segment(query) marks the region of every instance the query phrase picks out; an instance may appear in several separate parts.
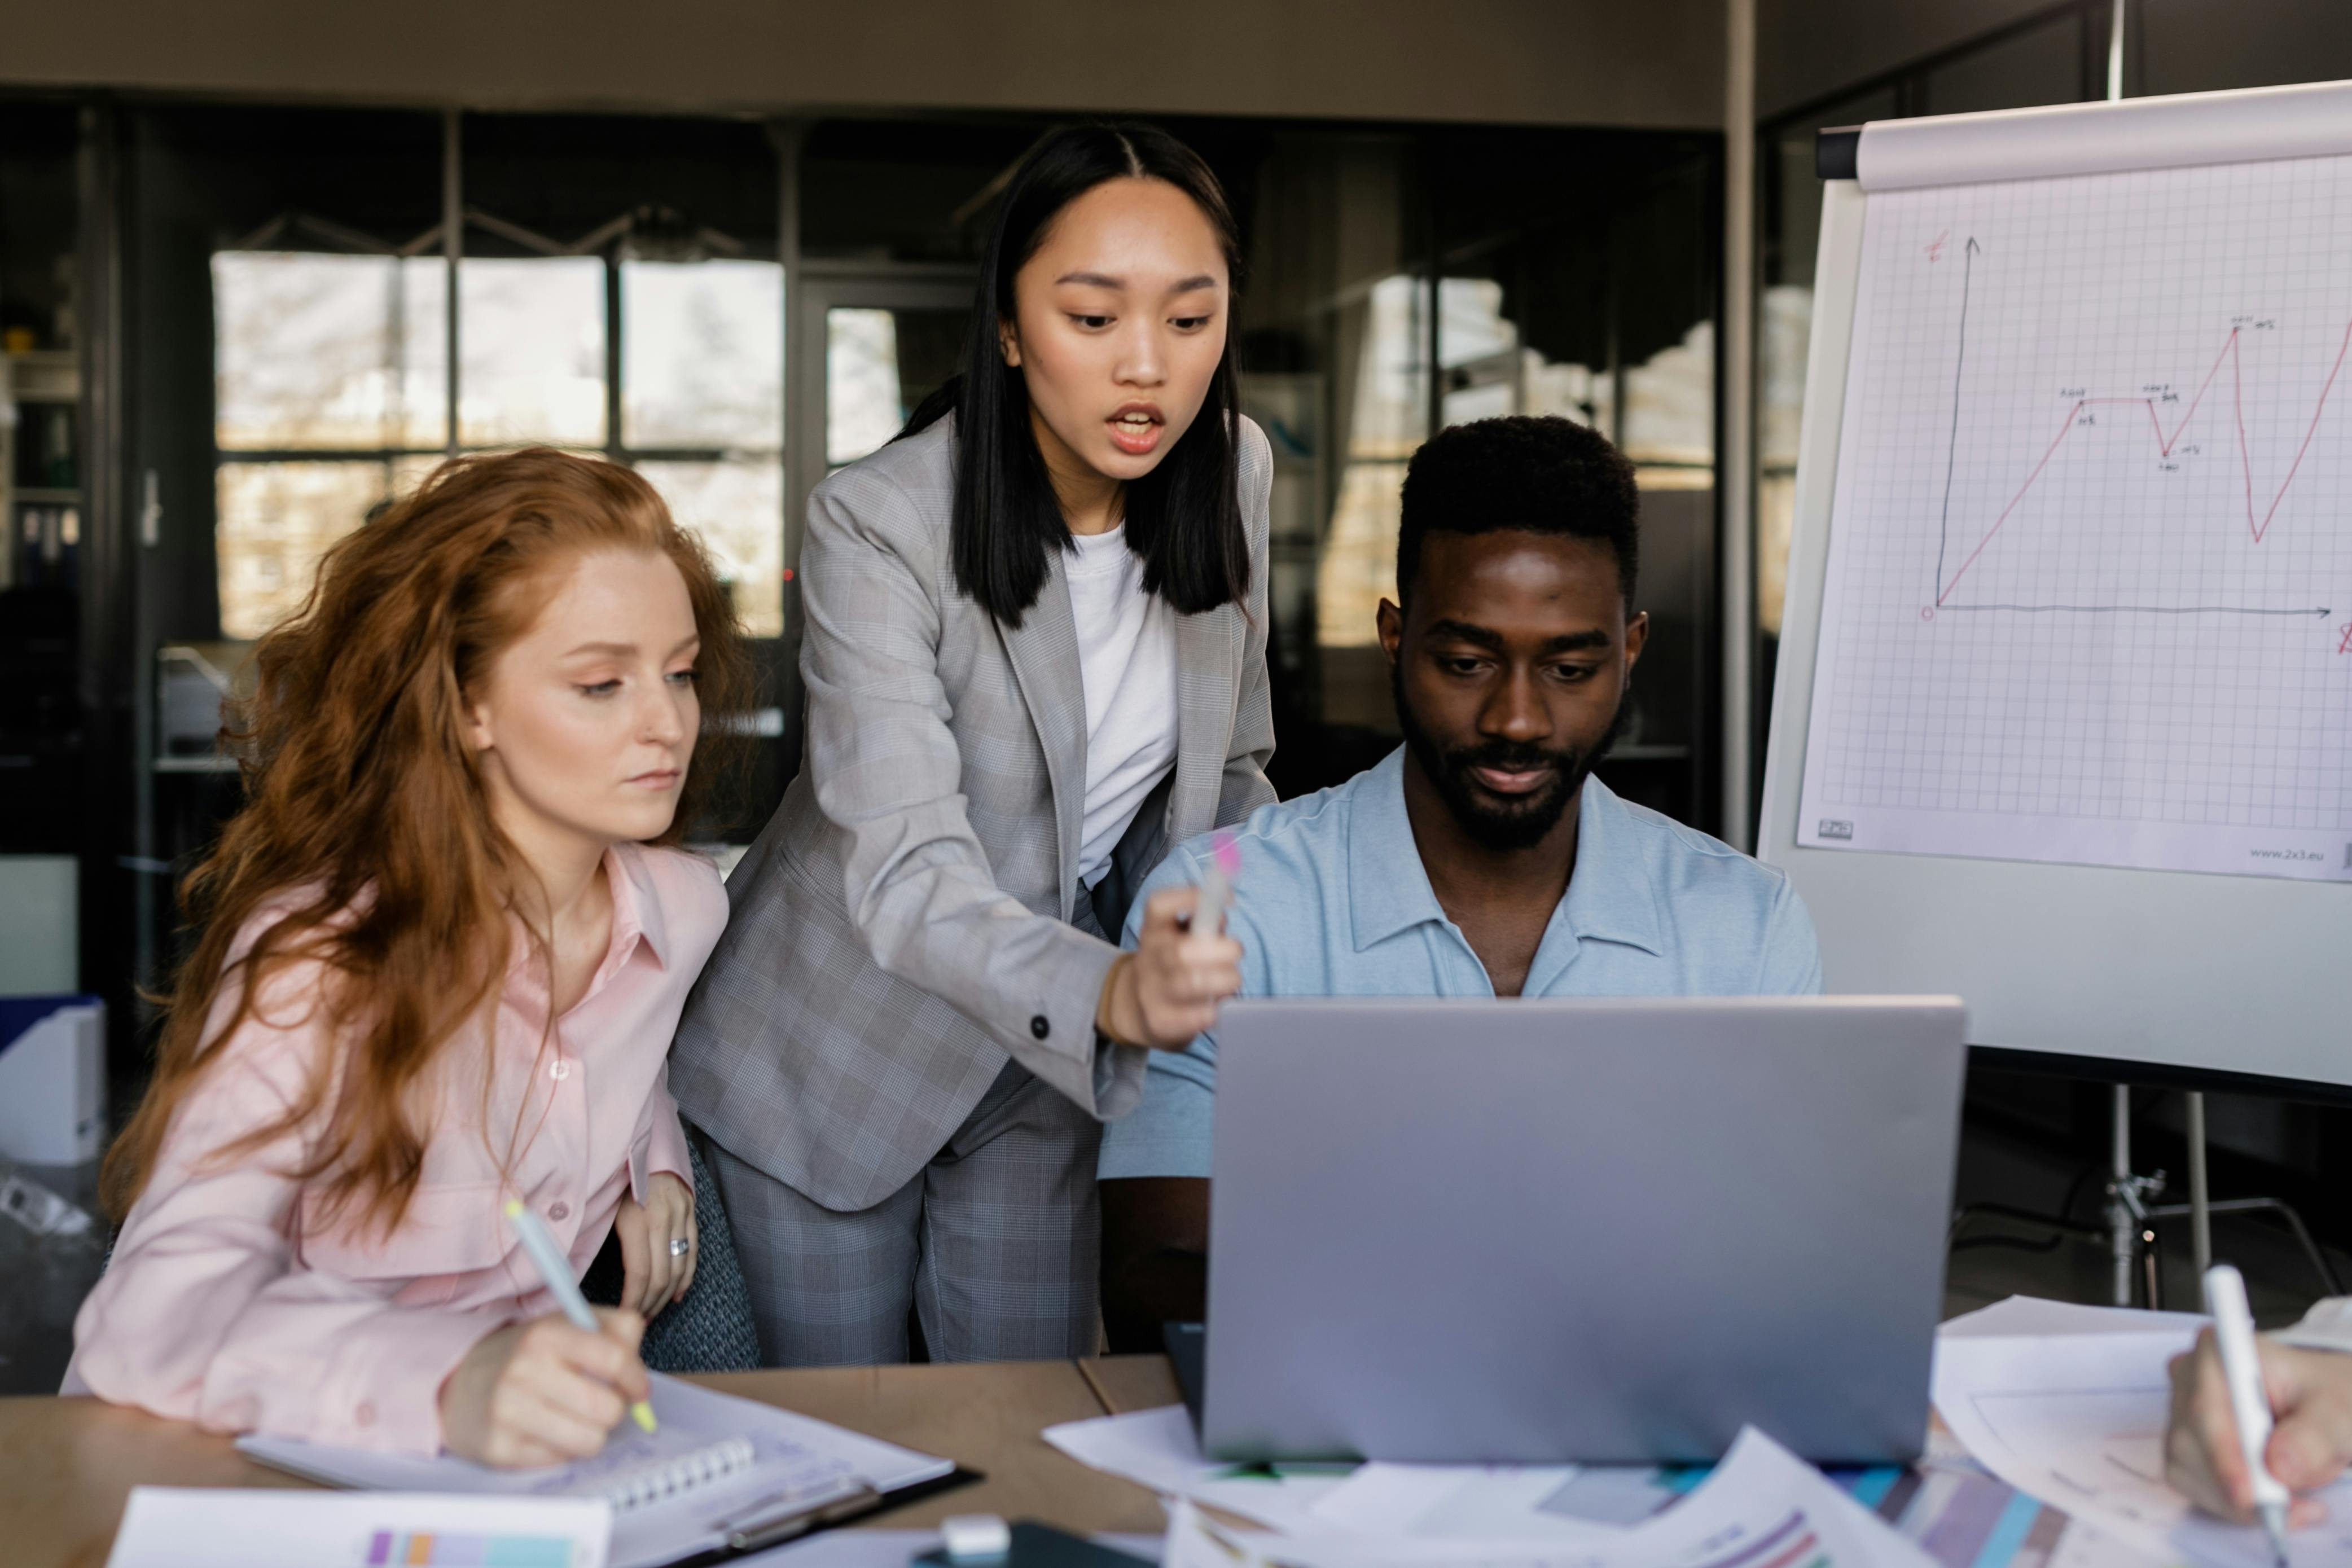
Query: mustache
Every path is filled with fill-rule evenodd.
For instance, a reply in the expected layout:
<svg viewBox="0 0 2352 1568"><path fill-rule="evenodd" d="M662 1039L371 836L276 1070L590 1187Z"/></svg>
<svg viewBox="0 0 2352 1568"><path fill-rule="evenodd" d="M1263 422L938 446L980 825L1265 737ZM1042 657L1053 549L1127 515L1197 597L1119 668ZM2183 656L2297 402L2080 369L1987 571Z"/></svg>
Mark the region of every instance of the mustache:
<svg viewBox="0 0 2352 1568"><path fill-rule="evenodd" d="M1519 772L1549 768L1564 774L1574 770L1580 758L1576 748L1551 749L1522 744L1494 742L1445 753L1447 767L1458 770L1483 768L1498 771Z"/></svg>

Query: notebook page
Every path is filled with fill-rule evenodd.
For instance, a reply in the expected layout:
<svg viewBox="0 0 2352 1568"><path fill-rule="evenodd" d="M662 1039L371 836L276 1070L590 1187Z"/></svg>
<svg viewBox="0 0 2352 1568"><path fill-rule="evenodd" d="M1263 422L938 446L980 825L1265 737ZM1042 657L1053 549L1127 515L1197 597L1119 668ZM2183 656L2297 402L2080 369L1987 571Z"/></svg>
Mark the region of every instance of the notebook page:
<svg viewBox="0 0 2352 1568"><path fill-rule="evenodd" d="M597 1496L646 1465L681 1461L730 1438L749 1439L754 1458L748 1467L654 1502L615 1511L611 1560L614 1568L645 1568L717 1543L730 1521L768 1509L819 1505L867 1486L885 1493L948 1475L953 1462L892 1445L794 1413L655 1374L651 1396L660 1430L651 1436L624 1423L600 1455L577 1464L548 1469L499 1470L451 1457L430 1458L330 1447L254 1435L238 1439L239 1450L261 1462L333 1485L385 1490L485 1493L549 1497Z"/></svg>

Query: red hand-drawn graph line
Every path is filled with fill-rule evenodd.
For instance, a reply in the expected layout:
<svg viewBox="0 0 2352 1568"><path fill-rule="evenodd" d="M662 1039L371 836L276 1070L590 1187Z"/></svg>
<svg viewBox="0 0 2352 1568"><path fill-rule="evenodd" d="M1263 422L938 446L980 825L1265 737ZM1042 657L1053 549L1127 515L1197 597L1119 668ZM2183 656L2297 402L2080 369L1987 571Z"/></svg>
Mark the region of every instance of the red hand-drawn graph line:
<svg viewBox="0 0 2352 1568"><path fill-rule="evenodd" d="M2162 427L2154 397L2087 397L2077 400L2068 410L2062 427L2028 476L1976 546L1948 580L1939 583L1936 604L1940 607L2024 499L2074 429L2084 409L2106 403L2144 406L2161 457L2168 457L2226 362L2231 367L2232 413L2244 495L2246 526L2255 545L2263 541L2315 437L2318 423L2352 345L2352 323L2348 323L2336 357L2323 385L2297 454L2265 510L2257 518L2252 472L2243 412L2243 375L2239 346L2242 329L2234 326L2188 407L2168 435Z"/></svg>

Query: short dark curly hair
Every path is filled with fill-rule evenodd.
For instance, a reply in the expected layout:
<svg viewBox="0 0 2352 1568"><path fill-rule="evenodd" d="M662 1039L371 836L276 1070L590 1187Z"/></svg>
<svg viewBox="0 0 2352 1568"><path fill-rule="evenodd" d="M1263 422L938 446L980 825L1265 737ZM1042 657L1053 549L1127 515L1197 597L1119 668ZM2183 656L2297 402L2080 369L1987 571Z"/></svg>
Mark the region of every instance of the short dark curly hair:
<svg viewBox="0 0 2352 1568"><path fill-rule="evenodd" d="M1519 415L1487 419L1447 428L1423 444L1411 459L1403 484L1396 577L1401 601L1412 592L1424 538L1433 532L1467 534L1517 529L1605 542L1615 555L1622 594L1631 612L1638 567L1638 496L1633 467L1618 449L1595 430L1559 417Z"/></svg>

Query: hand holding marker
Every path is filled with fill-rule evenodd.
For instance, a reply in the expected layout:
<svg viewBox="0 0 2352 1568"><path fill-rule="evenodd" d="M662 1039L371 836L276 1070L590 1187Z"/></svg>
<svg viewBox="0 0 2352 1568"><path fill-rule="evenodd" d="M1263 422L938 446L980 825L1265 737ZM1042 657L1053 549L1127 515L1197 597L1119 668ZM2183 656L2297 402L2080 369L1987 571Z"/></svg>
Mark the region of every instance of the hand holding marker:
<svg viewBox="0 0 2352 1568"><path fill-rule="evenodd" d="M1213 1028L1218 1001L1239 991L1238 946L1222 938L1240 856L1233 833L1222 831L1213 840L1198 884L1194 888L1163 887L1142 901L1135 946L1116 956L1106 979L1095 1022L1099 1034L1109 1040L1158 1050L1184 1051L1202 1031ZM1044 1039L1047 1021L1042 1015L1033 1021L1033 1031Z"/></svg>
<svg viewBox="0 0 2352 1568"><path fill-rule="evenodd" d="M537 1216L518 1200L509 1199L504 1210L519 1239L567 1320L576 1327L592 1333L601 1333L601 1325L572 1279L568 1260ZM630 1407L631 1417L648 1434L656 1431L656 1422L648 1400L637 1400Z"/></svg>

